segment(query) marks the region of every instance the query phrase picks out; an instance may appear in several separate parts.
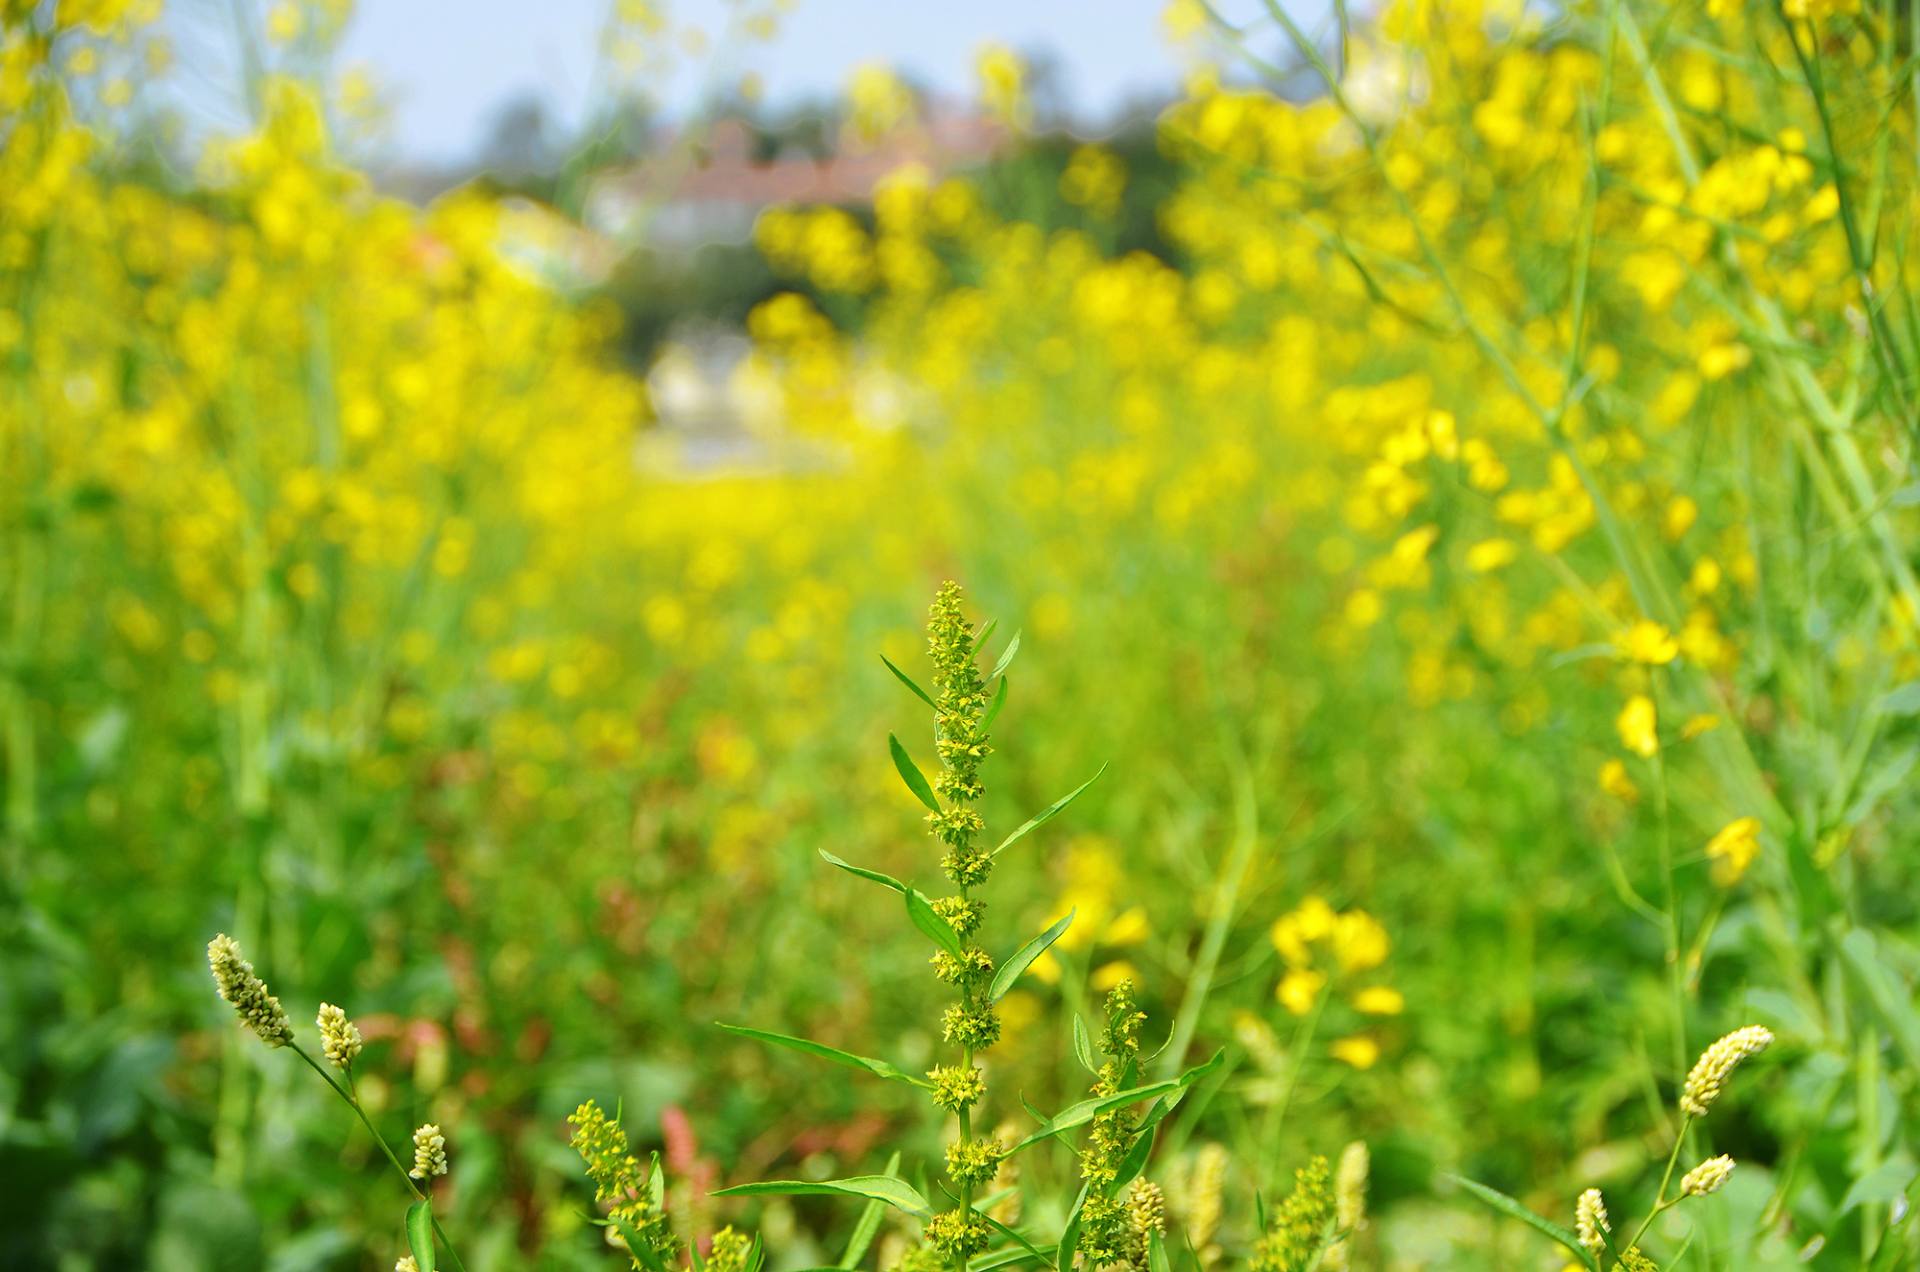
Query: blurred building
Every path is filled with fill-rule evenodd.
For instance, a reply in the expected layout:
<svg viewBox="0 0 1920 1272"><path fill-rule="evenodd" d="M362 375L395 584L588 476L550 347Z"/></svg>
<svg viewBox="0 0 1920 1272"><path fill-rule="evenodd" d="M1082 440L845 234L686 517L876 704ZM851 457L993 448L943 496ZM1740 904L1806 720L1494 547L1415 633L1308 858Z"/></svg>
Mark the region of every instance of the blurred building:
<svg viewBox="0 0 1920 1272"><path fill-rule="evenodd" d="M988 162L1006 146L1009 134L992 119L972 110L935 109L920 121L869 144L850 143L843 135L824 155L792 144L771 144L744 119L722 119L696 133L671 139L639 162L596 178L585 203L585 225L618 241L681 248L749 242L757 214L769 206L786 203L864 205L887 175L908 164L920 165L935 177Z"/></svg>

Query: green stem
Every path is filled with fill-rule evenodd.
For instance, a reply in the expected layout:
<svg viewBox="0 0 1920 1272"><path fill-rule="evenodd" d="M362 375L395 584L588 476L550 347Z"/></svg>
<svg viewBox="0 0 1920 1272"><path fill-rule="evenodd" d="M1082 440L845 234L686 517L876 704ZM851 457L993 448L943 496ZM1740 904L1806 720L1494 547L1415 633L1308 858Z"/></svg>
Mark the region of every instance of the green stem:
<svg viewBox="0 0 1920 1272"><path fill-rule="evenodd" d="M1322 987L1312 1009L1297 1031L1288 1055L1288 1077L1279 1097L1269 1107L1262 1124L1261 1143L1269 1166L1279 1160L1279 1138L1310 1049L1326 1004L1331 995L1329 985Z"/></svg>
<svg viewBox="0 0 1920 1272"><path fill-rule="evenodd" d="M1659 852L1663 891L1663 927L1670 999L1673 1062L1675 1075L1683 1074L1687 1066L1687 1051L1684 979L1681 957L1682 946L1678 898L1673 855L1669 783L1663 750L1657 749L1652 759L1656 777Z"/></svg>
<svg viewBox="0 0 1920 1272"><path fill-rule="evenodd" d="M1637 1245L1656 1217L1681 1200L1677 1197L1671 1201L1666 1200L1666 1192L1671 1180L1693 1119L1691 1115L1684 1115L1665 1168L1654 1206L1628 1243L1629 1248Z"/></svg>
<svg viewBox="0 0 1920 1272"><path fill-rule="evenodd" d="M1258 843L1258 809L1252 778L1242 755L1233 751L1236 833L1227 866L1218 879L1213 902L1194 968L1176 1015L1173 1033L1159 1065L1162 1076L1171 1077L1180 1068L1197 1027L1198 1021L1210 989Z"/></svg>
<svg viewBox="0 0 1920 1272"><path fill-rule="evenodd" d="M358 1099L350 1068L347 1072L347 1085L343 1086L295 1042L287 1046L304 1062L350 1107L402 1179L415 1200L430 1202L430 1198L411 1174L370 1119ZM464 1265L442 1227L437 1215L430 1215L433 1229L457 1272L465 1272Z"/></svg>

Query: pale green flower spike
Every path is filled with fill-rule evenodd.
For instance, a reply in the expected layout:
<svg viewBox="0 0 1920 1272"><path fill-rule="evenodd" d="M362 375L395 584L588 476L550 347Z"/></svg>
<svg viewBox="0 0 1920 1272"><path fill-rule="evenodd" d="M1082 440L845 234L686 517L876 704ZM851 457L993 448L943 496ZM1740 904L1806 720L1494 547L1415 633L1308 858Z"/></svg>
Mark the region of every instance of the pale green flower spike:
<svg viewBox="0 0 1920 1272"><path fill-rule="evenodd" d="M1688 1196L1705 1196L1713 1193L1723 1186L1735 1167L1735 1161L1729 1156L1724 1154L1703 1161L1684 1176L1680 1186L1682 1194Z"/></svg>
<svg viewBox="0 0 1920 1272"><path fill-rule="evenodd" d="M323 1051L327 1059L338 1068L348 1069L363 1048L363 1036L340 1007L322 1002L319 1008L316 1024L321 1035Z"/></svg>
<svg viewBox="0 0 1920 1272"><path fill-rule="evenodd" d="M1602 1192L1596 1188L1589 1188L1580 1194L1576 1202L1575 1229L1580 1245L1597 1259L1605 1251L1605 1236L1612 1231Z"/></svg>
<svg viewBox="0 0 1920 1272"><path fill-rule="evenodd" d="M1763 1026L1749 1025L1724 1036L1709 1047L1700 1057L1687 1077L1679 1103L1682 1111L1693 1117L1704 1117L1733 1069L1743 1060L1764 1050L1773 1040L1772 1032Z"/></svg>
<svg viewBox="0 0 1920 1272"><path fill-rule="evenodd" d="M271 1047L283 1047L294 1041L287 1014L277 998L273 996L242 954L237 942L223 933L216 936L208 945L209 962L219 995L235 1009L244 1025Z"/></svg>
<svg viewBox="0 0 1920 1272"><path fill-rule="evenodd" d="M426 1180L449 1173L446 1151L446 1141L437 1124L424 1124L413 1132L415 1160L411 1175L415 1179Z"/></svg>

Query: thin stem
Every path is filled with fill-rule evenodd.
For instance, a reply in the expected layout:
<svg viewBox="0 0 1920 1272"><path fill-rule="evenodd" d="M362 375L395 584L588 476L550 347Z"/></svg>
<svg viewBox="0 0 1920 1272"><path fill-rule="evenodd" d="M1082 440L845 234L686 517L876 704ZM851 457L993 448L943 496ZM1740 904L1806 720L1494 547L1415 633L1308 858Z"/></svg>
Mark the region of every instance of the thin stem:
<svg viewBox="0 0 1920 1272"><path fill-rule="evenodd" d="M1172 1036L1160 1063L1161 1075L1171 1077L1183 1062L1211 987L1258 843L1258 808L1252 779L1243 755L1236 750L1229 753L1234 770L1236 836L1226 867L1218 878L1213 901L1193 972L1176 1015Z"/></svg>
<svg viewBox="0 0 1920 1272"><path fill-rule="evenodd" d="M1629 1248L1637 1245L1655 1218L1680 1200L1676 1198L1671 1201L1666 1200L1666 1192L1671 1180L1693 1119L1691 1114L1683 1114L1682 1122L1676 1135L1674 1144L1667 1161L1654 1206L1628 1243Z"/></svg>
<svg viewBox="0 0 1920 1272"><path fill-rule="evenodd" d="M296 1043L289 1043L287 1047L319 1075L324 1082L351 1108L394 1168L401 1176L412 1196L418 1201L430 1202L429 1196L416 1181L369 1118L358 1100L350 1068L347 1072L347 1085L343 1086L303 1049ZM464 1265L447 1236L437 1216L430 1213L432 1227L456 1272L465 1272Z"/></svg>
<svg viewBox="0 0 1920 1272"><path fill-rule="evenodd" d="M1279 1138L1317 1029L1318 1022L1331 995L1331 984L1322 987L1310 1012L1297 1031L1288 1055L1288 1077L1279 1097L1268 1108L1262 1131L1261 1141L1268 1154L1267 1161L1271 1164L1279 1159Z"/></svg>
<svg viewBox="0 0 1920 1272"><path fill-rule="evenodd" d="M1669 785L1663 750L1656 749L1652 758L1656 779L1659 853L1663 888L1663 931L1669 983L1674 1073L1679 1074L1686 1070L1686 1021L1678 898L1673 855Z"/></svg>

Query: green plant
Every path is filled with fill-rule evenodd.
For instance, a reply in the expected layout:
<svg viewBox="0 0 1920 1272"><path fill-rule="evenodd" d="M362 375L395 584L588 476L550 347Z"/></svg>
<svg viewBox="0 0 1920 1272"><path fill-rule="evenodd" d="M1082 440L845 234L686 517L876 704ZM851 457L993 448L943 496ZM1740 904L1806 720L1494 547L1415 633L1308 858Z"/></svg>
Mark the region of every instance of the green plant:
<svg viewBox="0 0 1920 1272"><path fill-rule="evenodd" d="M1677 1192L1667 1193L1694 1122L1706 1116L1734 1069L1746 1059L1768 1048L1774 1037L1766 1027L1749 1024L1722 1037L1703 1052L1689 1072L1678 1098L1680 1120L1655 1198L1643 1220L1624 1241L1616 1241L1604 1198L1599 1188L1587 1188L1576 1200L1574 1229L1568 1229L1529 1210L1509 1196L1471 1180L1458 1180L1468 1191L1500 1213L1516 1218L1561 1244L1591 1272L1658 1272L1658 1265L1639 1245L1658 1216L1691 1198L1712 1195L1724 1185L1735 1167L1734 1159L1724 1154L1706 1158L1682 1176Z"/></svg>
<svg viewBox="0 0 1920 1272"><path fill-rule="evenodd" d="M925 1251L915 1258L963 1269L981 1258L995 1264L1034 1260L1070 1266L1078 1250L1089 1264L1129 1262L1146 1268L1160 1240L1161 1212L1155 1188L1136 1185L1152 1145L1153 1131L1220 1057L1171 1079L1142 1083L1139 1029L1146 1017L1134 1005L1130 983L1110 992L1101 1046L1106 1058L1096 1067L1082 1027L1075 1021L1077 1050L1096 1076L1092 1096L1040 1121L1040 1126L1012 1144L977 1132L975 1111L987 1094L986 1074L978 1060L1001 1034L996 1005L1072 923L1071 911L1000 961L983 944L987 904L977 893L991 876L996 858L1064 810L1092 780L1048 806L988 849L983 840L981 767L992 750L989 732L1007 697L1006 671L1020 644L1016 635L984 677L977 663L994 624L975 629L964 617L960 588L951 582L939 589L927 627L932 693L888 660L887 669L934 713L934 746L941 766L930 782L896 735L888 736L893 766L926 811L926 824L942 848L941 871L956 891L931 899L913 885L822 852L828 863L898 895L913 926L933 944L932 970L956 995L941 1016L941 1035L958 1054L919 1077L891 1064L802 1039L738 1025L722 1026L733 1032L917 1087L954 1125L946 1150L943 1192L951 1204L942 1209L889 1168L888 1173L823 1181L760 1181L720 1190L719 1196L840 1194L888 1205L924 1224ZM1090 1125L1090 1141L1080 1155L1082 1184L1057 1235L1026 1232L995 1217L981 1192L1021 1153L1082 1125Z"/></svg>
<svg viewBox="0 0 1920 1272"><path fill-rule="evenodd" d="M222 932L208 944L208 961L219 995L233 1008L241 1023L270 1048L288 1050L300 1058L353 1111L414 1197L404 1217L404 1229L411 1254L400 1259L397 1272L433 1272L437 1266L435 1237L455 1272L465 1272L463 1264L434 1214L430 1190L433 1180L448 1173L446 1141L437 1124L423 1124L413 1132L414 1165L404 1166L359 1100L354 1067L363 1046L362 1034L341 1007L321 1002L316 1019L324 1058L342 1074L338 1080L298 1043L285 1009L244 956L238 942Z"/></svg>

